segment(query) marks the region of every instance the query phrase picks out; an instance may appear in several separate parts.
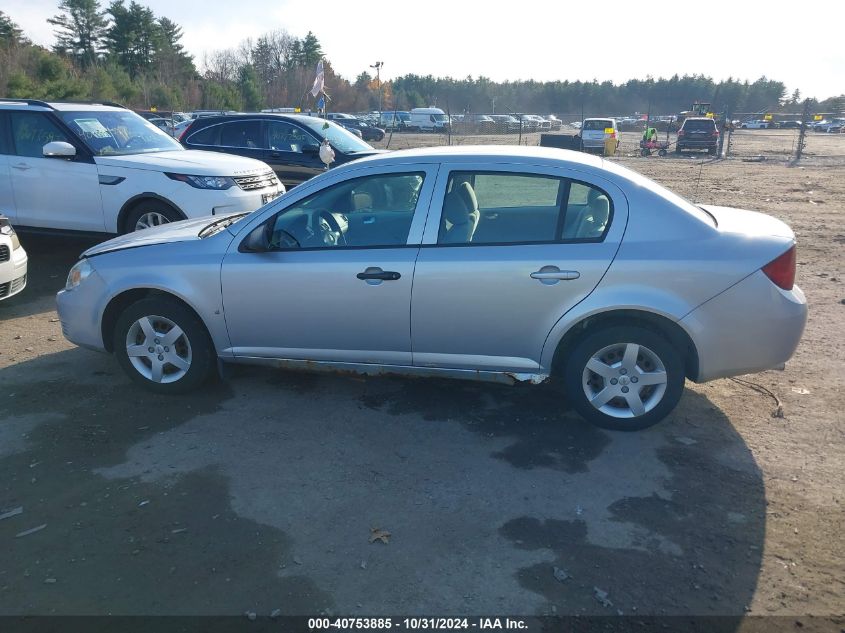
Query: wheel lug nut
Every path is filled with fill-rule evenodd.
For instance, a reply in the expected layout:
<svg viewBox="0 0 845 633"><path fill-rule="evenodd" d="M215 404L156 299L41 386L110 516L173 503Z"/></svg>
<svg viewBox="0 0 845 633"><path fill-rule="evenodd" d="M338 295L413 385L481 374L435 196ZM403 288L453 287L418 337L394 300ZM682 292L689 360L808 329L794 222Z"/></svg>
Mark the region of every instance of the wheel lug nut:
<svg viewBox="0 0 845 633"><path fill-rule="evenodd" d="M621 375L625 375L627 374L627 370L623 368L619 370L619 372Z"/></svg>
<svg viewBox="0 0 845 633"><path fill-rule="evenodd" d="M155 344L159 344L160 342L160 340L156 338L155 341L154 339Z"/></svg>
<svg viewBox="0 0 845 633"><path fill-rule="evenodd" d="M158 355L158 360L162 361L164 360L164 356L162 355Z"/></svg>
<svg viewBox="0 0 845 633"><path fill-rule="evenodd" d="M614 378L610 380L610 382L613 386L614 385L618 384L618 380L615 378Z"/></svg>
<svg viewBox="0 0 845 633"><path fill-rule="evenodd" d="M164 347L164 352L169 352L169 347Z"/></svg>
<svg viewBox="0 0 845 633"><path fill-rule="evenodd" d="M632 383L636 383L638 382L638 378L636 377L631 377L631 381Z"/></svg>
<svg viewBox="0 0 845 633"><path fill-rule="evenodd" d="M621 390L624 393L628 393L629 389L628 387L622 387Z"/></svg>
<svg viewBox="0 0 845 633"><path fill-rule="evenodd" d="M150 353L154 353L155 349L154 347L149 347L148 350Z"/></svg>

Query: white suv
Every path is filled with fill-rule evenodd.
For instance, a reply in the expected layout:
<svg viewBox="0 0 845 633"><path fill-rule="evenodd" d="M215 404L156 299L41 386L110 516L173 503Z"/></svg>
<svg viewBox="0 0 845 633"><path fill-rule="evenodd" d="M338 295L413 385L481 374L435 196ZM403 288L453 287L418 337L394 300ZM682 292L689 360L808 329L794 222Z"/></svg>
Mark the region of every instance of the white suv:
<svg viewBox="0 0 845 633"><path fill-rule="evenodd" d="M235 212L253 211L283 193L285 189L268 165L256 160L215 152L186 150L175 140L135 113L116 104L50 103L32 100L0 99L0 210L19 228L112 233L124 233L182 219Z"/></svg>
<svg viewBox="0 0 845 633"><path fill-rule="evenodd" d="M23 290L26 285L27 277L27 256L14 230L5 216L0 215L0 301L12 296Z"/></svg>

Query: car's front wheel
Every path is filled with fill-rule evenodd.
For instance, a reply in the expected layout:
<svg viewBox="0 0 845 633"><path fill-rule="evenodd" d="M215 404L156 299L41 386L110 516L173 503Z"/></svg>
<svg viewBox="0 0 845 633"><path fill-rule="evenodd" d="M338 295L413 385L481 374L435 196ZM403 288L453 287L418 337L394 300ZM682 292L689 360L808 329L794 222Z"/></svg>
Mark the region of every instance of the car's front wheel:
<svg viewBox="0 0 845 633"><path fill-rule="evenodd" d="M156 392L170 394L187 392L201 385L210 377L214 368L215 355L212 343L203 323L185 306L176 300L165 297L148 297L131 305L118 317L114 332L113 344L118 361L126 373L136 382Z"/></svg>
<svg viewBox="0 0 845 633"><path fill-rule="evenodd" d="M655 424L664 418L675 408L683 392L685 376L683 359L676 349L663 337L652 330L637 326L613 326L596 331L577 344L564 362L563 377L567 395L573 407L588 421L602 428L626 431L640 430Z"/></svg>
<svg viewBox="0 0 845 633"><path fill-rule="evenodd" d="M128 215L124 227L126 233L141 230L185 219L180 213L167 204L158 200L152 199L139 201Z"/></svg>

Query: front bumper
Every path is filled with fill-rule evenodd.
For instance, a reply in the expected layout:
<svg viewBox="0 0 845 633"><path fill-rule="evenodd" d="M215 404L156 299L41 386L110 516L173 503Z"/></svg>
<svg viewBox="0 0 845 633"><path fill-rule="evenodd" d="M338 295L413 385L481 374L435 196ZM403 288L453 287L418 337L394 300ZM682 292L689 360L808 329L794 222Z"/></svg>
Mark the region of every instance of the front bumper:
<svg viewBox="0 0 845 633"><path fill-rule="evenodd" d="M11 240L7 240L9 251L9 259L0 263L0 300L9 298L21 292L25 288L27 281L28 258L26 252L22 247L12 250L11 245Z"/></svg>
<svg viewBox="0 0 845 633"><path fill-rule="evenodd" d="M62 290L57 293L57 309L63 334L66 339L75 345L102 352L106 351L102 336L101 321L103 303L106 296L106 289L105 284L95 270L80 284L72 290Z"/></svg>
<svg viewBox="0 0 845 633"><path fill-rule="evenodd" d="M782 290L770 281L763 272L759 270L726 291L704 303L679 321L692 338L698 352L699 366L696 382L703 382L723 377L752 373L780 366L792 357L803 333L807 317L807 303L803 292L795 285L791 291Z"/></svg>

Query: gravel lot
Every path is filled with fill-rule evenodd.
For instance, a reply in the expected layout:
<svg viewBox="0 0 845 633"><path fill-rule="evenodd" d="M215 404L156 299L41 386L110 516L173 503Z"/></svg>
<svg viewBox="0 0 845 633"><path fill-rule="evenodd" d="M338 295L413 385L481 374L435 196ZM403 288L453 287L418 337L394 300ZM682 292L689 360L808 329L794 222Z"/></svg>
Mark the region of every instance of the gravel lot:
<svg viewBox="0 0 845 633"><path fill-rule="evenodd" d="M310 375L251 368L236 368L226 382L189 397L165 398L132 387L111 358L73 347L62 338L53 299L85 242L23 236L30 256L30 287L0 308L0 513L22 506L22 513L0 520L0 614L268 614L275 608L286 614L693 614L825 616L836 631L845 625L843 525L845 370L845 167L808 161L801 167L733 160L702 165L700 159L655 158L618 160L697 200L761 210L787 221L798 234L798 282L810 301L810 319L802 344L787 369L745 377L771 394L730 379L688 387L672 418L647 431L628 435L589 428L549 389L413 379ZM386 530L391 536L371 543L372 530ZM773 417L780 401L784 417Z"/></svg>

